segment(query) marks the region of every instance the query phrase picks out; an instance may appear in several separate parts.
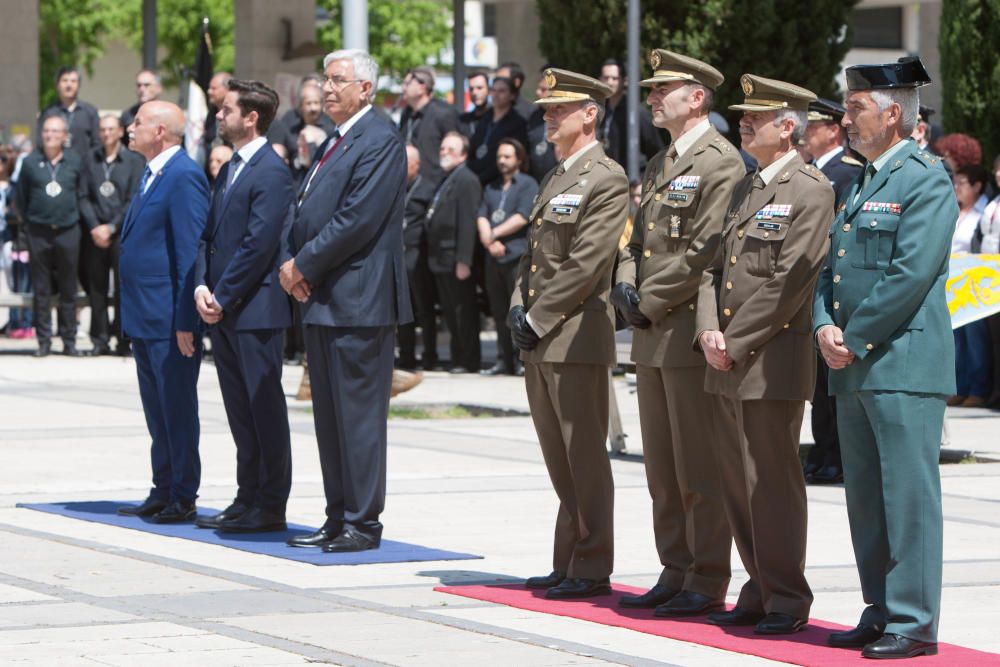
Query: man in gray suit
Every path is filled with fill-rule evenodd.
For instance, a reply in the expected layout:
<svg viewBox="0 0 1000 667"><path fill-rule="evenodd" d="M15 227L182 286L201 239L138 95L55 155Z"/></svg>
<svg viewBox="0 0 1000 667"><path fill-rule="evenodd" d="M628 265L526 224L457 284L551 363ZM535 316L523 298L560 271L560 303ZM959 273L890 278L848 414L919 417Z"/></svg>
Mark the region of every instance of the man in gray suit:
<svg viewBox="0 0 1000 667"><path fill-rule="evenodd" d="M283 288L302 304L314 415L326 500L326 523L314 533L290 538L290 546L319 547L331 552L357 551L378 548L383 527L378 518L384 506L386 470L386 424L393 366L395 326L413 319L403 260L402 228L406 181L405 149L394 126L371 108L369 97L378 78L378 65L362 50L339 50L324 57L324 109L338 128L320 149L322 157L309 170L286 222L280 281Z"/></svg>

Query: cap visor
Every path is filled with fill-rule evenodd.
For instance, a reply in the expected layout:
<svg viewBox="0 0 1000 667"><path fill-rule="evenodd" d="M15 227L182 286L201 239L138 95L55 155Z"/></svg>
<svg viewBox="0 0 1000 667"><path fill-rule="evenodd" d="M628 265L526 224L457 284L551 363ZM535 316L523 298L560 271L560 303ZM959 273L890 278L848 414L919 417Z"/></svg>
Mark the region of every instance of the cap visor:
<svg viewBox="0 0 1000 667"><path fill-rule="evenodd" d="M786 109L790 107L785 107L774 105L739 104L735 105L728 106L728 110L751 111L765 111Z"/></svg>
<svg viewBox="0 0 1000 667"><path fill-rule="evenodd" d="M640 86L645 87L651 87L657 83L665 83L675 81L686 81L692 83L699 83L691 79L683 77L661 76L655 76L650 78L640 81Z"/></svg>
<svg viewBox="0 0 1000 667"><path fill-rule="evenodd" d="M559 97L552 96L541 98L535 101L535 104L540 105L546 105L582 102L593 99L588 96L580 94L582 95L572 97L568 96L557 96Z"/></svg>

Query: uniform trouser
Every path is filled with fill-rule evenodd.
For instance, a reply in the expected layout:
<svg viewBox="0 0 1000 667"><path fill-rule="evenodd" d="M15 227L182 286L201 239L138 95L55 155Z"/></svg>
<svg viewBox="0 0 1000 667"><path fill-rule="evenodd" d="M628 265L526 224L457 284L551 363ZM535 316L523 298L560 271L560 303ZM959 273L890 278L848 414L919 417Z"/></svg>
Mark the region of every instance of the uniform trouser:
<svg viewBox="0 0 1000 667"><path fill-rule="evenodd" d="M485 258L485 284L490 310L496 326L498 350L498 359L510 373L515 369L515 352L510 330L507 326L506 319L510 306L510 302L516 281L518 262L514 261L503 263L498 262L492 256Z"/></svg>
<svg viewBox="0 0 1000 667"><path fill-rule="evenodd" d="M719 438L719 460L726 511L737 548L750 579L741 590L736 606L755 612L788 614L799 619L807 619L813 596L804 576L807 529L807 507L805 486L798 454L801 424L804 412L804 401L770 400L743 400L727 398L724 402L729 419L718 423L735 425L735 432L729 438Z"/></svg>
<svg viewBox="0 0 1000 667"><path fill-rule="evenodd" d="M59 292L58 313L58 331L66 346L74 347L77 329L75 302L78 283L78 270L80 238L81 233L79 225L54 229L50 226L26 224L25 228L29 245L31 277L33 288L33 307L37 340L41 344L47 344L52 336L51 298L54 290Z"/></svg>
<svg viewBox="0 0 1000 667"><path fill-rule="evenodd" d="M606 444L609 420L609 386L607 366L588 364L526 362L525 378L530 410L550 479L560 502L556 520L553 555L553 569L573 578L600 579L610 576L613 568L613 516L614 486Z"/></svg>
<svg viewBox="0 0 1000 667"><path fill-rule="evenodd" d="M435 281L443 315L450 333L450 348L452 365L462 367L471 372L478 372L481 364L481 355L479 335L479 307L476 297L476 283L472 277L460 281L453 272L433 274Z"/></svg>
<svg viewBox="0 0 1000 667"><path fill-rule="evenodd" d="M837 395L848 514L864 600L870 605L862 618L862 622L885 624L885 631L921 641L936 642L942 584L943 530L939 466L940 442L945 409L943 396L891 391L860 391Z"/></svg>
<svg viewBox="0 0 1000 667"><path fill-rule="evenodd" d="M838 435L835 397L829 395L828 388L828 382L829 370L824 359L818 354L817 364L816 383L812 402L811 419L812 432L815 444L809 451L807 462L821 466L835 466L842 469L840 446Z"/></svg>
<svg viewBox="0 0 1000 667"><path fill-rule="evenodd" d="M111 272L114 271L115 296L113 300L114 308L115 335L120 339L120 333L116 330L120 327L119 302L118 260L120 249L119 237L115 236L108 248L98 248L86 231L82 241L84 270L89 288L88 295L91 312L90 337L95 348L107 348L112 331L108 316L109 290L111 283Z"/></svg>
<svg viewBox="0 0 1000 667"><path fill-rule="evenodd" d="M151 455L154 482L149 496L160 501L193 503L197 497L201 469L199 451L200 425L198 413L197 383L201 362L201 335L194 335L195 353L193 357L185 357L179 351L176 339L133 339L133 348L143 408L148 430L152 438Z"/></svg>
<svg viewBox="0 0 1000 667"><path fill-rule="evenodd" d="M658 582L671 588L692 591L717 599L724 598L730 579L731 536L723 502L716 452L718 435L716 420L725 418L721 405L722 398L703 391L704 366L677 368L659 368L637 365L637 381L639 412L648 489L652 499L653 525L656 547L663 569Z"/></svg>
<svg viewBox="0 0 1000 667"><path fill-rule="evenodd" d="M253 505L284 513L291 486L291 454L287 407L281 380L283 365L282 361L283 331L279 329L239 331L222 323L210 329L214 358L228 420L237 449L237 499L248 505Z"/></svg>
<svg viewBox="0 0 1000 667"><path fill-rule="evenodd" d="M305 335L315 426L325 493L328 523L345 523L375 539L380 538L383 527L378 517L384 508L386 483L387 422L394 352L394 326L366 327L333 327L306 324Z"/></svg>

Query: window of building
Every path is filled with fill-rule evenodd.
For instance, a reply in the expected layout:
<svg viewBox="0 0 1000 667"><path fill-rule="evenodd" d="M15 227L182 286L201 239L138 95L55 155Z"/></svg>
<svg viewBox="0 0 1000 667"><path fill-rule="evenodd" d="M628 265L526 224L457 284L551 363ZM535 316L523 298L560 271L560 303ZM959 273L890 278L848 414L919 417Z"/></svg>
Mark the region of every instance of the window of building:
<svg viewBox="0 0 1000 667"><path fill-rule="evenodd" d="M497 33L497 7L495 3L483 3L482 7L483 15L483 24L482 35L485 37L496 37Z"/></svg>
<svg viewBox="0 0 1000 667"><path fill-rule="evenodd" d="M893 7L884 7L857 9L851 13L851 24L853 28L853 48L890 49L898 50L903 48L903 9L900 5Z"/></svg>

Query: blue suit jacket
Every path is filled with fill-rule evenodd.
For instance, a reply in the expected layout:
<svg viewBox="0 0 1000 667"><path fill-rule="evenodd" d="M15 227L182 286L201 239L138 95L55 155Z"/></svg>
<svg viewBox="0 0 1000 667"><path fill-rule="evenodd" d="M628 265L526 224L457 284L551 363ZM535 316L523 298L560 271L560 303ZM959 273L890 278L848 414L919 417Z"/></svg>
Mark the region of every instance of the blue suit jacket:
<svg viewBox="0 0 1000 667"><path fill-rule="evenodd" d="M121 289L120 305L123 329L130 337L142 339L166 339L174 337L176 331L195 331L199 321L193 299L195 261L199 242L206 221L209 197L207 181L200 167L181 150L173 156L156 176L146 193L137 192L133 197L122 228L120 261Z"/></svg>
<svg viewBox="0 0 1000 667"><path fill-rule="evenodd" d="M296 266L312 286L311 296L303 308L303 323L337 327L363 327L388 326L413 320L403 259L402 227L405 197L406 159L404 147L394 126L372 109L354 124L314 178L310 187L290 213L285 223L283 259L294 257ZM316 154L325 152L329 140Z"/></svg>
<svg viewBox="0 0 1000 667"><path fill-rule="evenodd" d="M240 330L285 328L291 325L290 303L278 280L278 259L282 227L294 200L293 180L289 169L268 144L264 144L245 165L228 193L225 188L232 162L223 166L216 180L207 224L200 244L195 275L195 285L207 285L224 312L222 323Z"/></svg>

